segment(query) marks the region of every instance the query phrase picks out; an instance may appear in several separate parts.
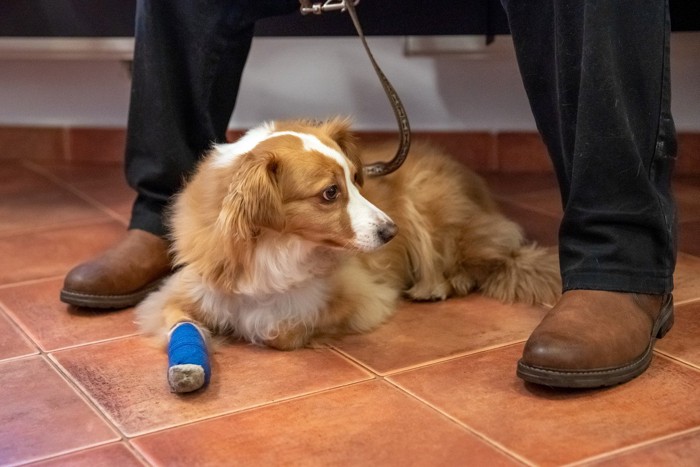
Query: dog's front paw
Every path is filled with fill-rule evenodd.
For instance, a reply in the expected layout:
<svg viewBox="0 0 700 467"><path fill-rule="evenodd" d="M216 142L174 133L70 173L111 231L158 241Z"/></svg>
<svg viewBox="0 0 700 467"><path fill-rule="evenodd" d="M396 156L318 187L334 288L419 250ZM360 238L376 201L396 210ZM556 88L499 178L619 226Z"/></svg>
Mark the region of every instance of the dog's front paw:
<svg viewBox="0 0 700 467"><path fill-rule="evenodd" d="M292 327L279 332L277 336L273 338L265 340L264 344L274 349L287 351L297 349L306 346L310 339L308 334L305 328L298 327L296 328Z"/></svg>
<svg viewBox="0 0 700 467"><path fill-rule="evenodd" d="M178 324L171 330L168 348L169 365L168 372L168 381L172 391L176 393L182 393L195 391L207 384L210 378L211 370L210 363L203 332L192 322L183 322Z"/></svg>
<svg viewBox="0 0 700 467"><path fill-rule="evenodd" d="M434 284L424 282L419 282L405 292L406 296L410 299L416 301L439 301L444 300L451 294L451 286L446 282Z"/></svg>
<svg viewBox="0 0 700 467"><path fill-rule="evenodd" d="M191 392L199 389L204 386L206 379L205 369L201 365L191 364L178 364L180 365L171 366L168 370L168 381L172 392L181 393Z"/></svg>

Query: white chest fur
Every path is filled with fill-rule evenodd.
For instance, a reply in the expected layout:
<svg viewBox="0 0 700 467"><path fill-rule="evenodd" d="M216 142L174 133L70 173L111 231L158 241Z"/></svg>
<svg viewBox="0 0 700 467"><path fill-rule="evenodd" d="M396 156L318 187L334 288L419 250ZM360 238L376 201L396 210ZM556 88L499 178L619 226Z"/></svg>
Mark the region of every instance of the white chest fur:
<svg viewBox="0 0 700 467"><path fill-rule="evenodd" d="M209 326L224 333L229 333L255 343L259 343L276 338L282 327L302 325L310 330L315 327L321 313L327 305L331 291L330 281L327 276L329 271L338 261L337 253L304 240L298 237L267 232L258 240L247 277L238 284L235 291L227 292L213 289L185 269L182 279L193 301L198 305L200 318Z"/></svg>

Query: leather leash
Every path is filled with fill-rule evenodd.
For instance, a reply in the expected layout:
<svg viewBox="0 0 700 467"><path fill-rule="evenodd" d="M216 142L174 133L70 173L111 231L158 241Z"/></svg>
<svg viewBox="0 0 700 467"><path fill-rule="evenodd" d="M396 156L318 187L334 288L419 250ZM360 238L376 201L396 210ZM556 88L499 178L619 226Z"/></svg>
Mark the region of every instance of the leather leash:
<svg viewBox="0 0 700 467"><path fill-rule="evenodd" d="M310 0L300 0L301 6L300 10L302 14L320 14L326 11L339 10L347 10L359 37L392 107L399 129L399 146L393 159L387 162L377 162L363 166L363 171L366 176L375 177L387 175L397 170L404 162L410 149L411 137L409 121L401 100L393 87L379 66L370 50L356 13L355 7L360 0L327 0L322 3L314 3Z"/></svg>

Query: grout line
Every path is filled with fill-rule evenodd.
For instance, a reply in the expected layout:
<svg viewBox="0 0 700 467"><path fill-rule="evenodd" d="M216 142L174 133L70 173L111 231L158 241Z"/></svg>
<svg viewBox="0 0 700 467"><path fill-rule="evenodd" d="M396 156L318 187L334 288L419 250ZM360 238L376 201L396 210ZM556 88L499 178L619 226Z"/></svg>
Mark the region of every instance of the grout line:
<svg viewBox="0 0 700 467"><path fill-rule="evenodd" d="M106 424L112 431L115 438L108 440L91 444L77 448L65 450L58 453L52 453L47 457L43 457L31 460L30 462L42 461L54 457L71 454L117 442L124 441L124 437L120 430L118 429L106 418L104 413L93 403L73 380L63 371L61 367L56 365L50 355L46 352L40 351L39 355L28 356L25 358L38 357L55 371L59 378L63 380L77 397L84 402L87 407L91 409L98 419Z"/></svg>
<svg viewBox="0 0 700 467"><path fill-rule="evenodd" d="M329 350L333 353L337 355L341 360L362 371L367 373L374 378L382 377L382 375L377 372L367 365L351 357L332 345L330 344L325 344L325 348Z"/></svg>
<svg viewBox="0 0 700 467"><path fill-rule="evenodd" d="M654 350L659 356L664 357L674 363L679 364L691 370L698 372L700 372L700 365L691 362L674 355L666 351L660 350L655 348Z"/></svg>
<svg viewBox="0 0 700 467"><path fill-rule="evenodd" d="M383 379L383 374L374 369L369 365L354 357L332 344L327 344L328 348L332 350L344 359L359 367L364 370L369 372L376 377L382 377Z"/></svg>
<svg viewBox="0 0 700 467"><path fill-rule="evenodd" d="M63 273L62 275L50 276L42 278L25 280L23 281L6 283L4 284L0 284L0 290L8 288L19 287L21 286L32 285L44 282L48 282L54 280L62 279L66 276Z"/></svg>
<svg viewBox="0 0 700 467"><path fill-rule="evenodd" d="M83 348L84 347L100 344L109 343L125 339L142 336L140 332L136 331L134 333L100 339L94 341L78 343L79 344L70 344L64 347L59 347L47 350L43 350L47 353L52 353Z"/></svg>
<svg viewBox="0 0 700 467"><path fill-rule="evenodd" d="M122 441L128 439L126 435L118 426L108 413L102 410L100 406L91 396L87 389L80 384L79 381L75 380L72 376L55 358L51 352L44 353L46 359L54 369L86 403L90 407L98 414L100 419L104 421L115 433Z"/></svg>
<svg viewBox="0 0 700 467"><path fill-rule="evenodd" d="M383 372L374 369L339 348L332 347L337 351L348 358L367 368L376 375L382 377L388 377L437 365L455 360L501 349L525 343L526 339L521 339L471 350L464 351L448 356L425 361Z"/></svg>
<svg viewBox="0 0 700 467"><path fill-rule="evenodd" d="M149 435L194 424L275 405L307 397L311 397L322 393L377 380L375 374L364 375L364 378L344 383L334 386L281 398L273 401L265 401L242 408L234 408L230 410L167 426L129 433L119 428L118 421L112 417L110 413L103 409L96 399L92 397L91 393L62 366L54 354L80 347L84 347L108 341L101 341L78 345L73 347L47 352L40 352L61 375L83 398L87 400L90 406L100 414L102 419L106 419L110 425L120 437L122 441L129 442L135 438ZM134 337L134 335L118 337L109 340L109 342Z"/></svg>
<svg viewBox="0 0 700 467"><path fill-rule="evenodd" d="M689 298L678 302L674 301L674 308L678 306L681 306L696 303L700 301L700 297L697 297L693 298Z"/></svg>
<svg viewBox="0 0 700 467"><path fill-rule="evenodd" d="M92 341L84 342L48 349L40 342L40 338L33 333L27 326L23 324L19 315L13 311L11 307L6 304L0 299L0 314L3 314L11 324L38 353L32 354L25 354L24 356L37 355L46 355L51 353L80 348L97 344L107 343L123 339L134 337L141 335L138 331L133 333L99 339ZM43 279L28 281L29 284L55 279ZM17 356L0 360L0 362L23 357L23 356ZM106 313L119 312L126 312L127 310L110 310Z"/></svg>
<svg viewBox="0 0 700 467"><path fill-rule="evenodd" d="M121 440L121 441L118 440L94 445L87 447L50 454L48 457L43 457L34 459L27 461L22 461L19 465L32 465L37 462L44 462L58 459L64 456L68 456L99 449L112 445L123 445L126 450L130 453L145 467L150 467L153 465L146 462L139 453L135 452L134 447L129 444L128 441Z"/></svg>
<svg viewBox="0 0 700 467"><path fill-rule="evenodd" d="M64 380L73 391L88 407L92 409L99 419L106 423L112 430L117 437L121 440L125 439L124 435L100 408L89 396L88 392L73 379L54 359L50 352L44 351L39 344L32 340L32 343L37 347L38 353L31 355L27 355L19 358L27 358L38 357L45 362L57 373L60 378ZM112 440L90 446L93 447L118 441L116 440ZM61 455L68 453L77 452L87 447L83 447L72 451L65 451ZM17 358L4 360L0 363L12 360L16 360Z"/></svg>
<svg viewBox="0 0 700 467"><path fill-rule="evenodd" d="M421 397L408 389L403 387L397 382L387 379L386 382L394 387L401 392L412 398L418 402L434 411L438 414L454 423L464 430L473 435L482 441L491 446L497 451L514 459L528 466L535 466L536 464L524 457L506 447L497 441L441 409L434 404Z"/></svg>
<svg viewBox="0 0 700 467"><path fill-rule="evenodd" d="M146 457L137 447L132 444L130 439L123 441L127 448L137 459L145 467L150 467L156 465L150 462Z"/></svg>
<svg viewBox="0 0 700 467"><path fill-rule="evenodd" d="M43 355L42 354L40 350L38 350L34 353L33 353L21 355L10 357L4 358L0 360L0 365L11 362L27 358L35 357L39 357Z"/></svg>
<svg viewBox="0 0 700 467"><path fill-rule="evenodd" d="M32 465L39 462L41 463L60 458L64 456L69 456L95 449L98 449L111 444L116 444L122 442L119 440L110 440L112 441L99 442L76 448L71 448L56 452L47 455L29 459L22 460L19 464L9 464L12 465L21 466L28 465Z"/></svg>
<svg viewBox="0 0 700 467"><path fill-rule="evenodd" d="M112 418L108 412L104 411L98 403L91 396L88 390L79 383L58 361L52 353L62 351L44 351L40 349L40 352L43 358L59 375L88 406L97 414L99 419L106 423L114 432L118 439L109 442L116 442L120 441L124 442L128 442L128 437L118 426L116 422ZM115 338L114 341L120 338Z"/></svg>
<svg viewBox="0 0 700 467"><path fill-rule="evenodd" d="M592 456L567 465L572 467L585 465L596 461L608 459L613 460L620 455L637 451L665 443L665 442L684 437L688 435L700 432L700 427L694 427L667 435L632 444L604 453Z"/></svg>
<svg viewBox="0 0 700 467"><path fill-rule="evenodd" d="M103 212L100 212L101 215L107 217L100 217L80 219L71 221L56 222L51 224L46 224L39 227L35 227L21 228L12 230L0 231L0 239L14 237L23 235L39 233L39 234L62 229L80 227L95 224L103 224L109 222L115 222L115 219L111 218ZM126 221L120 221L119 223L126 225Z"/></svg>
<svg viewBox="0 0 700 467"><path fill-rule="evenodd" d="M139 438L154 435L171 430L175 430L200 423L237 415L289 403L329 392L341 390L348 387L369 383L379 380L379 378L368 378L368 379L353 381L313 391L282 398L271 401L261 402L253 405L218 413L176 424L134 433L131 435L125 435L129 441Z"/></svg>
<svg viewBox="0 0 700 467"><path fill-rule="evenodd" d="M32 161L22 161L25 167L45 177L61 188L65 189L72 193L95 208L96 208L113 219L123 224L128 225L128 221L123 218L120 214L96 200L73 185L56 176L49 171Z"/></svg>
<svg viewBox="0 0 700 467"><path fill-rule="evenodd" d="M563 213L553 213L547 209L541 208L536 204L521 201L517 201L516 198L510 195L498 194L493 194L493 196L498 202L511 205L516 207L534 212L557 220L562 218ZM525 194L536 193L538 191L533 191L532 192L528 192Z"/></svg>
<svg viewBox="0 0 700 467"><path fill-rule="evenodd" d="M10 311L10 307L0 300L0 314L10 325L11 329L15 330L28 346L34 349L35 353L27 354L0 359L0 362L11 360L22 357L27 356L40 354L41 348L28 332L26 332L17 319L15 314Z"/></svg>

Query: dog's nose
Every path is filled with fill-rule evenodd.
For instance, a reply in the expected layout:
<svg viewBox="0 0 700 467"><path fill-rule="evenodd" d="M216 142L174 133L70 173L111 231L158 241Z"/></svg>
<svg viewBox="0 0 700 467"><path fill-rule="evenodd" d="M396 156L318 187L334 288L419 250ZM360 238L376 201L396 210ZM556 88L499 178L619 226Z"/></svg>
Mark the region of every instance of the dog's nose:
<svg viewBox="0 0 700 467"><path fill-rule="evenodd" d="M387 243L388 242L395 237L398 232L398 227L392 222L388 222L380 227L377 233L378 236L383 243Z"/></svg>

